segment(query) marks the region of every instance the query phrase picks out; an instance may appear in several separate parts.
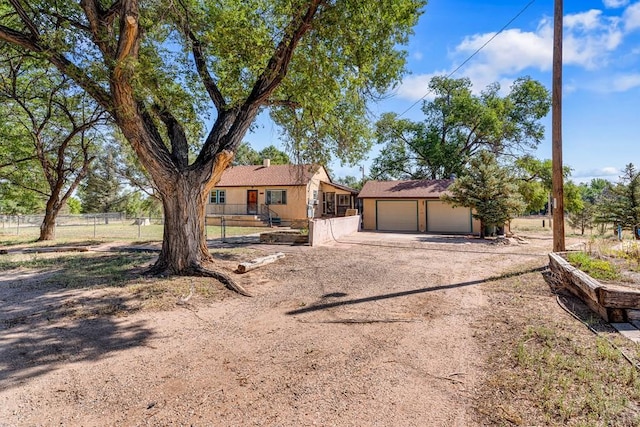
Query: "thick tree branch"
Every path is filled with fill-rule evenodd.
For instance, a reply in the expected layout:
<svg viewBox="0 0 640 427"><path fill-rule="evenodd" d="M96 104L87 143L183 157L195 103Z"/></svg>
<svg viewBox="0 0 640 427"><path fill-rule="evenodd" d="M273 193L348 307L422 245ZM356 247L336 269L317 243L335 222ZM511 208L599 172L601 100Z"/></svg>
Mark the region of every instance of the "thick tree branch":
<svg viewBox="0 0 640 427"><path fill-rule="evenodd" d="M197 71L206 89L218 112L223 111L226 107L226 102L224 98L208 69L202 48L201 42L197 38L191 31L187 31L187 34L192 44L192 53L193 53Z"/></svg>
<svg viewBox="0 0 640 427"><path fill-rule="evenodd" d="M322 0L311 0L303 15L295 15L284 31L284 36L278 45L266 68L256 82L250 95L245 103L247 107L251 104L260 104L264 102L278 86L287 74L288 68L294 52L299 42L306 33L311 29L311 25L320 5L323 3Z"/></svg>
<svg viewBox="0 0 640 427"><path fill-rule="evenodd" d="M107 10L102 10L101 17L102 21L108 26L112 25L116 17L117 17L122 6L122 2L119 0L113 2L111 6Z"/></svg>
<svg viewBox="0 0 640 427"><path fill-rule="evenodd" d="M166 126L169 138L172 148L172 156L175 161L178 168L182 169L188 166L188 141L184 130L182 126L174 116L167 109L159 107L157 104L152 107L154 111Z"/></svg>
<svg viewBox="0 0 640 427"><path fill-rule="evenodd" d="M106 37L109 32L105 25L103 18L103 13L99 10L99 6L95 0L81 0L80 4L84 11L88 21L93 41L99 48L103 54L109 57L113 57L114 53L113 49L109 44Z"/></svg>
<svg viewBox="0 0 640 427"><path fill-rule="evenodd" d="M29 17L24 9L18 0L9 0L9 1L16 12L29 31L32 37L38 37L39 33L37 27Z"/></svg>

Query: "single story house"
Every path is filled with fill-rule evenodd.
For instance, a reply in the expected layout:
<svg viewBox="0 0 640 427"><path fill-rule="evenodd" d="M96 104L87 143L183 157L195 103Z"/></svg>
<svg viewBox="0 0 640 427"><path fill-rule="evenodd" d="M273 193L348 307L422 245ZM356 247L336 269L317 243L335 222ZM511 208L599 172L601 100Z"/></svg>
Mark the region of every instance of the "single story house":
<svg viewBox="0 0 640 427"><path fill-rule="evenodd" d="M301 165L271 165L269 160L265 159L262 165L234 166L226 169L215 189L211 191L206 210L208 224L218 224L223 216L229 225L231 220L238 224L257 225L261 222L268 225L287 225L295 227L305 227L309 218L344 216L347 210L354 208L357 191L342 185L333 183L324 167L320 165L305 164Z"/></svg>
<svg viewBox="0 0 640 427"><path fill-rule="evenodd" d="M377 181L367 181L357 197L362 201L363 228L367 230L388 231L403 231L454 234L463 234L480 233L480 222L472 217L471 209L463 207L454 207L442 201L440 197L452 183L452 179L437 180Z"/></svg>

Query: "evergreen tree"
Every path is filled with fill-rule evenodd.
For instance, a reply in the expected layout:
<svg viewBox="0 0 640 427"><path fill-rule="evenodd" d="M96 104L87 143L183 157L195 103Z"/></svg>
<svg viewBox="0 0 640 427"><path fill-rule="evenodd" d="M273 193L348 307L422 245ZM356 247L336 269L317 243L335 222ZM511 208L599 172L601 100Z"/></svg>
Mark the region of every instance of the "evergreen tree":
<svg viewBox="0 0 640 427"><path fill-rule="evenodd" d="M121 190L121 184L118 178L116 170L116 153L114 147L107 147L104 152L100 154L90 169L89 173L79 192L79 197L82 204L82 211L86 213L105 213L118 211L122 201Z"/></svg>
<svg viewBox="0 0 640 427"><path fill-rule="evenodd" d="M627 164L618 184L611 185L603 191L601 199L597 209L596 221L600 223L607 223L622 226L623 229L628 229L632 230L636 239L640 239L639 228L640 230L640 172L637 171L632 163Z"/></svg>
<svg viewBox="0 0 640 427"><path fill-rule="evenodd" d="M455 180L448 190L448 193L441 198L454 206L462 206L471 208L473 212L473 217L481 221L480 237L485 238L485 226L502 226L523 210L525 205L518 191L516 180L508 169L499 166L494 155L487 151L482 151L471 159L464 175Z"/></svg>

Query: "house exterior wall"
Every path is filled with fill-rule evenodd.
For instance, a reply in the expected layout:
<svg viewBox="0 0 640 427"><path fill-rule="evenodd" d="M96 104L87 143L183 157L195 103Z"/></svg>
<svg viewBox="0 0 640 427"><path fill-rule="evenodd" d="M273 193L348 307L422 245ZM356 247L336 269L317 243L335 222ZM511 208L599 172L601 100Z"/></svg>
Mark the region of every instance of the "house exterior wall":
<svg viewBox="0 0 640 427"><path fill-rule="evenodd" d="M315 207L314 211L315 217L320 217L324 215L333 215L344 216L347 209L354 207L354 198L349 191L327 184L325 180L325 182L320 183L320 190L318 193L318 203ZM347 196L347 203L340 203L340 195ZM332 204L331 208L327 205Z"/></svg>
<svg viewBox="0 0 640 427"><path fill-rule="evenodd" d="M451 205L441 201L432 200L427 202L427 231L431 232L462 233L469 233L472 229L472 218L470 209L463 207L452 207Z"/></svg>
<svg viewBox="0 0 640 427"><path fill-rule="evenodd" d="M468 208L453 208L449 205L437 199L363 199L363 230L378 230L378 216L379 207L377 203L380 201L416 201L418 232L464 233L479 233L480 229L479 221L472 218L471 213Z"/></svg>
<svg viewBox="0 0 640 427"><path fill-rule="evenodd" d="M363 218L363 230L378 230L378 220L377 216L378 210L377 202L382 201L382 202L391 201L389 202L398 201L415 201L417 220L417 231L422 232L426 232L426 213L425 209L426 207L425 200L421 199L363 199L363 210L362 214Z"/></svg>
<svg viewBox="0 0 640 427"><path fill-rule="evenodd" d="M223 212L232 215L246 215L247 195L248 190L258 190L258 200L257 202L259 214L261 206L266 204L266 198L267 190L282 190L286 191L286 204L278 205L270 203L269 208L284 220L295 220L307 218L307 187L303 185L301 186L272 186L264 187L260 186L232 187L217 187L216 190L224 190L226 198L224 205L214 205L208 204L207 213L211 214Z"/></svg>
<svg viewBox="0 0 640 427"><path fill-rule="evenodd" d="M306 227L306 222L309 217L320 217L326 214L325 193L329 196L333 204L333 214L344 214L347 208L353 207L353 197L350 191L330 185L330 179L324 167L320 167L309 179L308 175L301 179L293 179L293 181L306 181L300 185L260 186L239 186L235 185L215 187L214 191L225 191L225 202L221 204L207 203L207 215L249 215L247 208L247 190L258 190L257 210L259 214L262 206L266 204L266 194L268 190L286 190L286 204L270 204L269 208L285 222L294 222L298 224L303 222ZM343 194L349 197L338 197Z"/></svg>

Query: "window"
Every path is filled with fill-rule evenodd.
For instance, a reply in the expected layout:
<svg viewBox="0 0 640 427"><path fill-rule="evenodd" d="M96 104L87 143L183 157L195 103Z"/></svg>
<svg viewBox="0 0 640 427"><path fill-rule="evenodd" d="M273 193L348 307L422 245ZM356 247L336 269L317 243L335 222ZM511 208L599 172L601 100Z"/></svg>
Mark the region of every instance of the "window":
<svg viewBox="0 0 640 427"><path fill-rule="evenodd" d="M338 205L341 206L349 206L350 204L350 195L346 194L339 194L338 197Z"/></svg>
<svg viewBox="0 0 640 427"><path fill-rule="evenodd" d="M210 196L210 204L225 204L226 200L226 190L212 190Z"/></svg>
<svg viewBox="0 0 640 427"><path fill-rule="evenodd" d="M286 198L286 190L266 190L266 205L284 205L287 203Z"/></svg>

